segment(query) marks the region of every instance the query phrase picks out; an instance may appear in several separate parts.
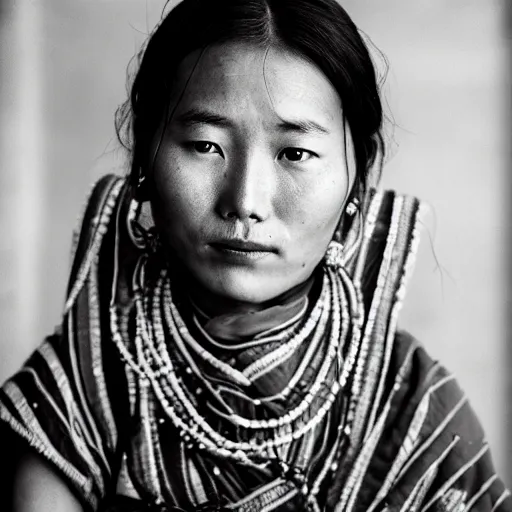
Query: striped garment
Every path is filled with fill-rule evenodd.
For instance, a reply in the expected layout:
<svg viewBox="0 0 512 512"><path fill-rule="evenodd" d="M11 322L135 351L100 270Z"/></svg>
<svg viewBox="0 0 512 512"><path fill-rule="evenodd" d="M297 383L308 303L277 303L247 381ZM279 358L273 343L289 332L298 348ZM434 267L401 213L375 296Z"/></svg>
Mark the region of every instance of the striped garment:
<svg viewBox="0 0 512 512"><path fill-rule="evenodd" d="M323 422L287 447L286 456L291 465L305 467L307 489L317 488L316 500L308 501L300 482L284 478L280 468L257 469L227 462L191 448L164 413L151 388L141 385L132 370L125 366L113 341L108 313L111 300L126 314L123 326L128 351L134 327L131 279L140 252L125 229L129 208L127 183L119 177L106 176L94 188L75 239L67 303L60 330L45 340L19 371L0 389L0 418L6 427L48 460L82 502L85 510L115 511L170 510L226 510L244 512L318 510L341 511L512 511L512 498L495 472L484 433L465 396L450 373L430 357L413 337L397 329L397 319L416 246L420 205L416 199L387 192L374 192L368 211L367 235L357 256L347 265L352 275L360 277L366 314L357 370L362 377L352 428L343 444L336 441L347 398L341 394ZM308 342L281 365L263 372L256 381L261 390L275 390L290 380L308 347ZM242 350L230 364L254 364L276 347ZM321 361L315 356L305 374L312 378ZM293 405L300 397L300 381L288 401ZM232 407L242 411L243 401L232 400ZM218 423L217 429L229 428L229 424Z"/></svg>

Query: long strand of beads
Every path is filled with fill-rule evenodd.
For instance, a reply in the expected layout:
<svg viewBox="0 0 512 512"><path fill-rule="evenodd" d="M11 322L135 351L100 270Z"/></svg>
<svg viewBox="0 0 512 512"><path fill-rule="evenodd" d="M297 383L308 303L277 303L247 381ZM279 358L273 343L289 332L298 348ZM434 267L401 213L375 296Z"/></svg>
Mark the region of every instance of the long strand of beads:
<svg viewBox="0 0 512 512"><path fill-rule="evenodd" d="M140 385L145 388L151 380L156 396L177 429L184 432L191 430L188 425L176 412L174 408L163 393L158 385L157 377L151 369L147 361L144 356L143 350L144 326L140 320L143 313L140 297L136 295L136 306L137 312L136 316L137 322L135 340L135 346L138 360L136 360L125 346L118 328L118 321L117 312L115 306L111 305L110 311L111 315L111 329L114 342L119 351L122 358L125 362L140 378ZM227 450L220 448L217 451L217 446L206 438L204 440L211 451L220 455L228 456L245 464L252 465L252 461L241 451L232 454ZM141 262L142 258L138 263L142 266Z"/></svg>
<svg viewBox="0 0 512 512"><path fill-rule="evenodd" d="M226 444L231 447L238 447L242 449L255 449L259 451L270 447L276 443L281 445L283 442L287 442L290 440L277 439L276 442L270 441L254 445L249 444L251 443L235 443L231 441L227 441ZM312 421L305 425L299 432L295 432L294 438L302 435L322 419L329 407L320 408L319 413ZM200 416L193 418L204 426L204 421ZM334 397L328 396L328 402L333 401ZM182 395L179 390L175 389L174 390L178 395ZM213 431L214 437L221 437L215 432ZM184 403L186 409L189 409L189 404ZM193 411L191 415L196 416ZM211 430L208 427L207 430Z"/></svg>
<svg viewBox="0 0 512 512"><path fill-rule="evenodd" d="M216 348L228 352L242 351L251 348L265 345L282 340L287 340L297 332L297 325L300 321L296 320L291 326L281 329L279 333L268 337L256 338L256 337L250 341L236 344L227 344L221 343L213 338L205 329L196 315L193 315L192 320L195 326L203 339Z"/></svg>
<svg viewBox="0 0 512 512"><path fill-rule="evenodd" d="M322 306L316 307L319 304L323 304L326 298L320 297L323 299L318 301L314 308L303 329L294 337L287 342L282 344L276 349L263 356L244 369L242 373L253 382L262 376L262 374L281 364L295 352L310 335L314 328L318 325L322 310Z"/></svg>
<svg viewBox="0 0 512 512"><path fill-rule="evenodd" d="M165 412L182 435L194 440L200 449L205 449L213 454L239 461L245 464L260 466L265 463L257 454L285 444L304 435L322 421L332 405L340 389L340 383L345 381L351 370L350 365L345 364L339 382L334 382L327 398L310 420L294 431L288 431L283 435L257 443L231 441L218 433L199 414L175 375L172 363L165 345L165 339L158 325L160 314L153 306L152 322L154 327L152 332L147 329L148 316L139 293L136 293L136 333L135 340L137 361L126 348L116 328L112 327L113 337L125 362L139 375L143 384L150 382L159 401ZM341 335L339 308L340 301L332 305L338 312L333 320L328 352L325 360L331 359L331 363L335 360L339 347ZM276 420L269 428L274 428L292 423L281 418ZM325 377L331 364L324 364L319 374ZM352 340L348 355L351 355L355 333L358 329L352 329ZM111 307L113 325L117 320L115 308ZM166 368L165 376L157 371L162 367ZM172 318L166 319L170 326L172 330ZM318 378L311 388L318 387ZM334 287L336 281L330 280L330 286ZM164 311L165 317L169 308L165 306ZM167 302L165 292L161 299ZM162 340L151 339L151 335ZM340 293L333 294L339 298ZM177 332L171 333L174 338ZM348 362L353 359L348 357Z"/></svg>
<svg viewBox="0 0 512 512"><path fill-rule="evenodd" d="M320 383L323 382L331 362L327 360L323 368L320 372L317 379L310 392L311 393L310 398L312 398L311 395L317 392L320 387ZM334 351L332 348L333 344L331 340L331 359L334 355ZM337 338L338 340L344 336L335 335L334 337L335 341ZM338 297L334 298L335 303L338 303ZM295 418L295 414L293 414L291 418ZM257 425L253 423L253 427ZM336 327L334 331L336 333ZM306 404L308 401L306 398ZM335 320L335 325L337 324Z"/></svg>
<svg viewBox="0 0 512 512"><path fill-rule="evenodd" d="M333 281L343 292L339 292L339 296L344 297L346 293L349 299L348 304L350 308L350 312L344 308L345 315L346 328L351 327L351 338L348 346L347 355L344 362L339 382L341 387L345 387L354 367L359 349L363 317L361 308L362 304L358 301L357 292L345 270L341 268L337 270L329 270L330 273L334 274ZM347 303L344 302L342 307L347 308ZM340 281L339 277L343 278Z"/></svg>
<svg viewBox="0 0 512 512"><path fill-rule="evenodd" d="M154 326L158 350L155 350L155 357L157 364L161 367L167 368L165 362L167 355L166 335L165 335L160 312L165 306L165 301L162 300L162 293L164 276L161 275L154 292L153 299L153 307L151 319ZM201 380L203 385L210 394L215 397L222 406L224 406L229 414L233 413L232 409L221 399L216 391L208 381L207 379L202 376L202 373L183 345L179 337L173 338L174 343L178 345L181 350L181 355L185 360L187 364L187 373L195 373L197 377ZM193 402L193 394L189 392L188 394ZM183 390L187 391L186 386Z"/></svg>
<svg viewBox="0 0 512 512"><path fill-rule="evenodd" d="M279 340L281 335L283 331L287 329L289 330L295 328L300 322L303 318L305 313L309 306L309 300L308 296L303 298L303 303L301 309L291 318L287 320L281 324L269 328L261 332L254 335L256 341L263 339L270 341L275 340Z"/></svg>
<svg viewBox="0 0 512 512"><path fill-rule="evenodd" d="M147 378L142 367L125 345L120 327L121 321L119 317L116 305L112 302L110 306L110 323L112 338L120 354L121 358L142 380ZM137 261L132 282L132 286L135 292L135 304L137 304L137 295L140 294L141 284L146 257L143 256ZM136 327L136 339L140 334L140 326L137 322Z"/></svg>
<svg viewBox="0 0 512 512"><path fill-rule="evenodd" d="M150 340L156 339L157 340L165 337L161 316L159 312L160 310L161 287L157 285L153 291L152 299L150 305L150 293L147 294L147 299L145 302L145 316L151 320L146 322L148 331L150 338L146 352L156 366L154 373L156 377L166 376L169 372L174 371L173 366L165 363L164 360L159 351L160 347Z"/></svg>
<svg viewBox="0 0 512 512"><path fill-rule="evenodd" d="M150 363L145 357L143 345L149 341L142 300L140 294L136 294L137 322L137 330L135 338L137 357L144 376L140 384L146 386L150 381L156 395L164 410L178 430L196 439L199 448L203 448L216 454L232 458L246 464L252 464L246 453L239 448L233 453L222 447L225 440L210 427L200 415L194 413L194 406L187 398L178 384L172 368L172 362L168 359L163 362L170 369L166 374L172 386L171 393L166 394L160 384L165 385L165 381L160 379L151 368ZM177 400L184 406L181 412L189 415L190 419L190 424L177 413L177 409L173 404ZM209 439L206 434L211 434ZM204 432L200 431L201 426ZM168 400L168 396L172 401Z"/></svg>
<svg viewBox="0 0 512 512"><path fill-rule="evenodd" d="M142 379L146 377L143 369L135 359L131 353L126 347L119 328L119 319L115 305L110 305L110 322L112 338L120 354L122 360Z"/></svg>
<svg viewBox="0 0 512 512"><path fill-rule="evenodd" d="M319 344L324 334L322 330L318 329L315 334L309 345L305 355L299 366L287 385L281 392L273 396L263 398L262 401L267 401L286 398L295 387L309 365L313 354L318 350ZM346 307L346 302L344 294L340 292L339 299L339 303L342 308L341 316L342 320L345 324L342 328L342 339L345 339L348 328L348 311ZM332 286L324 286L328 294L327 303L329 304L336 303L337 299L333 297L333 290ZM323 325L327 322L331 309L327 307L324 307L323 316L320 321ZM338 348L342 349L342 343L340 343Z"/></svg>
<svg viewBox="0 0 512 512"><path fill-rule="evenodd" d="M316 424L318 420L319 420L325 415L325 411L328 410L329 406L325 406L327 407L323 407L323 411L321 408L318 418L315 419L312 424ZM299 436L306 432L308 429L309 431L309 427L307 424L304 429L300 429L302 430L298 433ZM333 399L333 397L329 397L329 401ZM294 438L297 437L297 432L296 435L292 437Z"/></svg>
<svg viewBox="0 0 512 512"><path fill-rule="evenodd" d="M338 454L339 447L342 441L343 435L349 435L351 431L351 424L347 418L344 425L343 423L343 419L340 419L340 423L338 427L338 431L336 439L324 462L322 467L315 480L311 488L310 496L315 497L318 493L322 483L325 479L328 473L334 469L337 465L335 458ZM352 355L356 352L357 346L359 343L358 338L356 337L351 347L350 354L346 359L354 361ZM348 306L345 301L342 313L342 317L347 324L349 323L350 319L348 312ZM341 286L341 281L337 281L338 286ZM345 293L340 295L345 299ZM353 367L354 363L352 362L349 366Z"/></svg>
<svg viewBox="0 0 512 512"><path fill-rule="evenodd" d="M306 411L309 407L320 388L328 372L328 370L336 354L340 337L340 333L336 332L336 328L339 323L339 318L335 315L333 322L333 333L329 347L327 356L317 377L314 383L301 403L294 409L279 419L275 418L268 420L251 420L235 415L231 416L231 420L241 427L253 429L262 429L275 428L284 424L294 421ZM169 300L173 300L170 296L170 283L166 282L165 290ZM172 330L172 322L174 318L167 318L169 326ZM165 310L166 317L169 316Z"/></svg>
<svg viewBox="0 0 512 512"><path fill-rule="evenodd" d="M164 291L165 303L164 308L164 314L169 327L173 326L176 334L205 361L218 370L225 374L236 383L242 386L250 386L251 382L247 377L240 372L229 365L217 359L199 344L190 334L185 324L172 300L169 281L167 280L165 284ZM162 273L162 277L166 276L165 269Z"/></svg>
<svg viewBox="0 0 512 512"><path fill-rule="evenodd" d="M322 315L319 320L319 325L315 330L314 334L300 363L286 386L276 394L263 397L260 398L261 402L270 402L278 400L284 400L295 388L295 387L303 376L306 370L311 364L313 360L313 356L317 353L324 338L325 330L319 327L325 326L328 321L330 314L330 307L327 307L327 302L322 311ZM327 293L326 301L332 302L332 292L329 286Z"/></svg>
<svg viewBox="0 0 512 512"><path fill-rule="evenodd" d="M147 320L142 307L142 302L140 297L136 297L137 315L138 332L140 335L135 337L138 345L138 354L145 373L151 382L154 390L164 408L177 428L182 430L189 435L197 440L199 446L210 447L217 444L232 443L221 436L211 428L204 418L199 415L190 399L186 395L185 390L180 386L173 369L173 365L165 346L165 339L158 340L159 349L162 360L163 366L168 368L164 375L156 375L149 363L144 357L141 342L152 342L148 339ZM178 408L188 417L192 427L175 413ZM161 323L159 310L154 310L153 322ZM245 455L239 454L236 458L247 459ZM214 440L210 441L204 434L209 434ZM243 447L247 449L248 445Z"/></svg>
<svg viewBox="0 0 512 512"><path fill-rule="evenodd" d="M332 367L335 357L335 353L333 349L327 354L331 356L325 358L312 386L310 388L301 402L297 407L280 418L267 420L246 420L245 418L235 417L237 424L245 428L254 429L262 428L263 429L274 428L277 420L277 427L281 428L294 421L304 414L312 406L314 398L321 388L329 371ZM326 305L322 316L315 333L314 337L320 338L325 335L327 322L330 316L331 307ZM337 336L331 336L329 342L329 346L332 347L336 344L336 339L344 339L346 334L346 330ZM267 396L258 400L261 402L267 402ZM233 422L234 416L230 418L226 418ZM330 300L336 302L336 298ZM325 287L331 289L333 287ZM332 297L332 293L328 295Z"/></svg>
<svg viewBox="0 0 512 512"><path fill-rule="evenodd" d="M323 301L318 300L314 307L310 317L302 329L294 337L274 351L256 361L241 372L236 371L230 366L220 361L212 355L197 342L190 334L182 318L172 300L169 283L167 281L165 290L166 298L179 333L190 347L207 362L219 370L225 373L236 382L245 386L250 385L257 377L253 376L269 365L283 357L286 353L290 353L297 349L304 340L309 336L319 319Z"/></svg>
<svg viewBox="0 0 512 512"><path fill-rule="evenodd" d="M230 421L232 421L232 416L231 416L227 414L223 414L213 408L213 410L219 414L221 416L229 420ZM179 343L179 337L178 339L178 344L181 348L182 351L187 350L183 347L183 343ZM223 403L226 407L231 415L233 414L233 411L228 407ZM205 384L208 382L203 379L202 379ZM187 354L185 352L183 355L187 356ZM221 400L223 400L218 397L220 402ZM214 394L216 395L215 391Z"/></svg>
<svg viewBox="0 0 512 512"><path fill-rule="evenodd" d="M331 469L335 457L338 451L339 444L340 440L340 436L338 435L326 458L322 467L311 487L311 495L316 496L320 489L322 483Z"/></svg>
<svg viewBox="0 0 512 512"><path fill-rule="evenodd" d="M261 466L252 462L244 450L249 450L252 446L248 443L234 443L227 440L224 443L220 436L213 435L214 440L212 441L206 437L203 433L198 431L199 424L190 426L177 415L175 410L162 391L157 384L153 381L153 387L156 394L166 413L171 419L173 423L184 436L193 436L196 440L200 449L203 448L215 455L232 459L248 465ZM261 447L256 447L254 451L258 452ZM151 379L150 371L148 375Z"/></svg>
<svg viewBox="0 0 512 512"><path fill-rule="evenodd" d="M197 375L210 392L220 400L228 412L226 415L211 405L211 409L218 415L231 422L232 420L230 415L235 414L232 410L218 395L211 387L206 379L202 378L201 377L199 370L194 370ZM325 329L318 325L315 329L315 338L320 339L325 333ZM325 294L329 292L330 288L324 284L322 290L322 295L319 299L321 306L325 301ZM330 310L328 307L322 306L322 315L328 316ZM253 400L254 403L260 403L267 400L263 398ZM190 361L186 352L181 355L184 355L190 362L191 367L194 363ZM179 343L180 348L183 352L186 350L181 343ZM319 322L325 327L325 321ZM243 395L242 395L245 398L251 400Z"/></svg>

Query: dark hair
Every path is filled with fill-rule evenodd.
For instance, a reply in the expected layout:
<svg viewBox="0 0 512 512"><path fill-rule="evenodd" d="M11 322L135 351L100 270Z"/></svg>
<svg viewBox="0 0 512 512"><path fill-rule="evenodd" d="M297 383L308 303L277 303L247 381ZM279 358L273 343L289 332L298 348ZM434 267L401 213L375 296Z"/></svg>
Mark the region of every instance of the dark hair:
<svg viewBox="0 0 512 512"><path fill-rule="evenodd" d="M380 154L384 156L384 145L381 131L383 115L374 66L367 47L354 23L344 9L334 0L183 0L163 18L138 56L140 64L133 83L129 100L116 112L116 129L121 143L132 151L131 177L135 186L142 170L149 160L149 152L154 135L168 107L175 73L182 60L195 50L230 41L244 41L263 46L274 44L280 45L308 59L320 68L337 91L341 99L344 117L351 131L356 159L357 186L361 194L366 190L370 171Z"/></svg>

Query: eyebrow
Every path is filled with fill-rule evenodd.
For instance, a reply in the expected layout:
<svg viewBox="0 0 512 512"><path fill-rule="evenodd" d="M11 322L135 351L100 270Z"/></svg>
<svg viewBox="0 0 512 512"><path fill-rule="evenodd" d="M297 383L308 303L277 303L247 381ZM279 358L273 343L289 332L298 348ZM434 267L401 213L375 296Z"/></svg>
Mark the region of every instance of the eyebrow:
<svg viewBox="0 0 512 512"><path fill-rule="evenodd" d="M223 128L232 128L235 123L228 118L208 110L195 108L191 108L176 117L176 121L183 127L191 127L195 125L211 125ZM329 130L321 125L311 120L286 120L282 119L276 126L281 131L302 134L330 134Z"/></svg>
<svg viewBox="0 0 512 512"><path fill-rule="evenodd" d="M234 123L227 118L210 111L201 109L192 108L177 116L176 120L182 127L190 127L196 125L207 124L225 128L232 127Z"/></svg>
<svg viewBox="0 0 512 512"><path fill-rule="evenodd" d="M278 125L279 129L286 132L293 132L303 134L317 133L322 134L328 134L330 131L319 124L313 121L309 120L298 120L290 121L282 120Z"/></svg>

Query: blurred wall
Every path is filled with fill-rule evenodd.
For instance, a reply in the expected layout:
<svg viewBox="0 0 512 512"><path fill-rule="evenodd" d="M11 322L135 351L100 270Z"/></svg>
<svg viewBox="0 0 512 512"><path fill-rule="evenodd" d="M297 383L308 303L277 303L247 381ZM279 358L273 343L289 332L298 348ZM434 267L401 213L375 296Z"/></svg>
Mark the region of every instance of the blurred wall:
<svg viewBox="0 0 512 512"><path fill-rule="evenodd" d="M344 0L343 4L389 61L390 69L384 89L389 115L394 117L394 134L382 184L422 197L431 207L432 215L427 219L416 271L402 315L402 325L418 337L433 355L456 374L486 428L498 469L512 486L509 462L511 458L507 387L509 331L506 324L508 299L506 257L511 229L507 205L508 102L504 0L365 0ZM125 99L125 72L127 63L158 19L164 1L160 0L21 0L2 4L0 40L0 135L0 382L13 372L41 340L59 321L65 287L71 232L91 181L110 169L123 167L123 155L114 139L113 116L116 106Z"/></svg>

